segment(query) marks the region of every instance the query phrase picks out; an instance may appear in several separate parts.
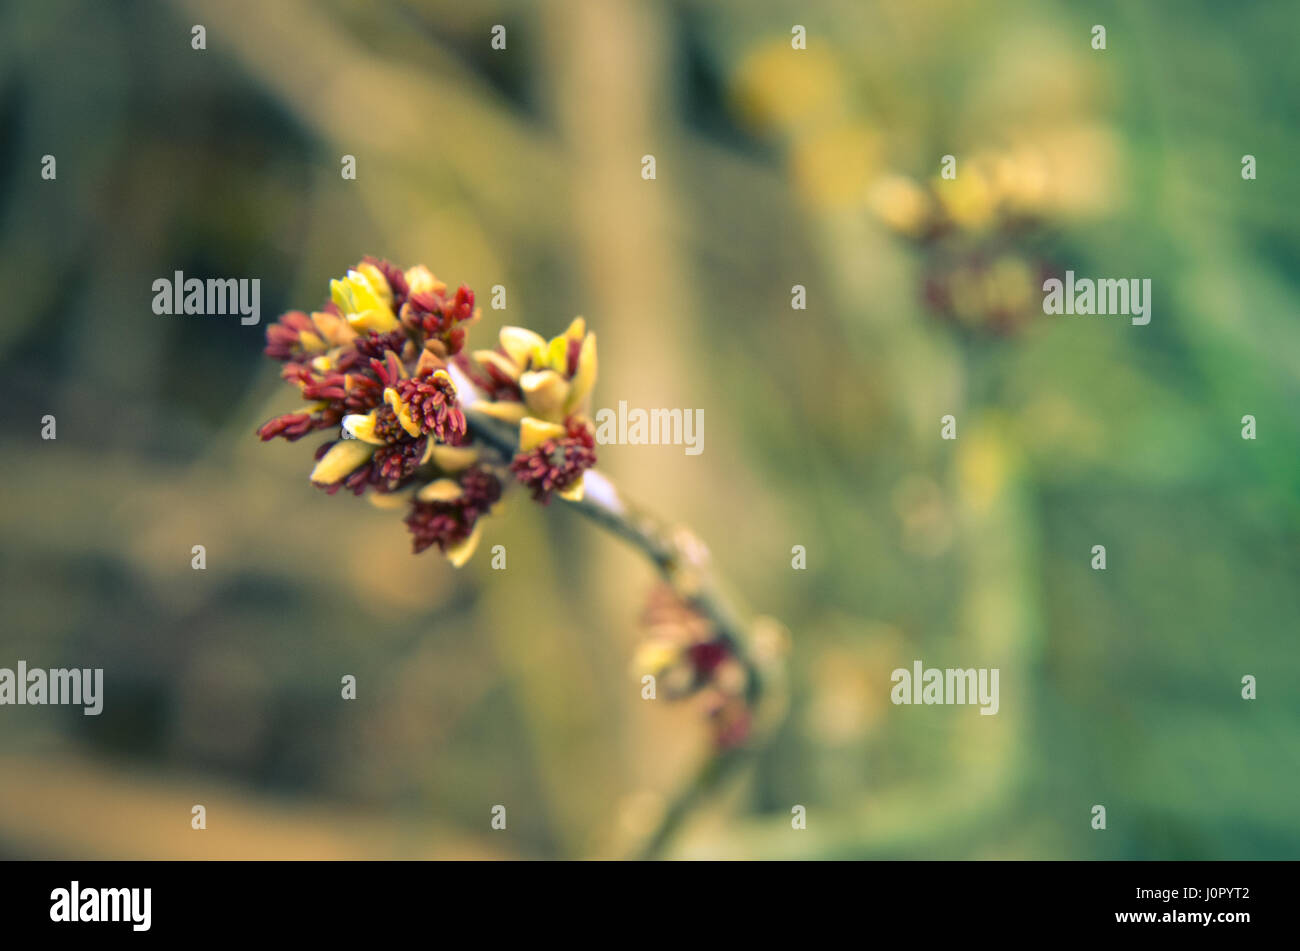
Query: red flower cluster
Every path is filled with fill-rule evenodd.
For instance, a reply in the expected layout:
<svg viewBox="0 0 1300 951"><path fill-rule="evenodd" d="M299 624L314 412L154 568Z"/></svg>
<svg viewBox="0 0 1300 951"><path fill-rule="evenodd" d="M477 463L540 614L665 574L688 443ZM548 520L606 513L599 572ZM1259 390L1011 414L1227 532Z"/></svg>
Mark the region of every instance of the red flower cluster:
<svg viewBox="0 0 1300 951"><path fill-rule="evenodd" d="M408 406L410 415L422 433L433 434L438 440L455 445L460 442L466 432L466 421L463 412L458 405L455 388L449 377L442 375L427 375L421 378L400 380L394 387L399 402Z"/></svg>
<svg viewBox="0 0 1300 951"><path fill-rule="evenodd" d="M595 463L594 439L582 410L595 378L595 341L579 317L564 335L549 342L522 328L504 328L499 349L470 356L464 353L468 326L477 319L473 292L463 284L452 293L423 266L403 271L386 261L367 257L343 278L331 282L331 300L315 313L291 311L267 328L266 355L283 363L282 377L297 388L308 407L273 418L257 430L263 441L278 437L293 441L317 431L340 429L339 437L319 446L310 480L332 495L340 489L383 496L409 492L406 519L417 552L436 546L459 566L477 544L479 521L503 495L503 480L512 475L545 504L556 491L574 499L581 492L583 472ZM490 444L471 439L462 401L474 403L488 415L522 429L517 453L502 452L499 438Z"/></svg>
<svg viewBox="0 0 1300 951"><path fill-rule="evenodd" d="M565 428L566 435L548 439L532 450L520 452L514 457L510 467L517 480L531 490L533 499L547 505L553 492L569 489L581 479L584 471L596 462L594 435L584 421L571 417Z"/></svg>
<svg viewBox="0 0 1300 951"><path fill-rule="evenodd" d="M443 553L468 539L473 531L480 516L486 514L501 497L502 487L500 480L489 470L475 467L467 471L460 480L461 497L447 501L415 502L405 521L414 537L414 550L417 554L436 544Z"/></svg>
<svg viewBox="0 0 1300 951"><path fill-rule="evenodd" d="M650 634L639 649L635 665L637 675L653 675L669 700L695 696L712 723L714 744L720 749L728 749L742 744L749 738L754 714L747 693L748 675L728 642L720 638L714 624L666 583L653 589L640 620Z"/></svg>
<svg viewBox="0 0 1300 951"><path fill-rule="evenodd" d="M455 446L465 439L466 421L445 363L464 345L464 324L474 319L473 292L463 285L452 295L423 267L404 272L387 262L367 257L345 280L334 282L334 299L310 315L297 311L287 313L267 329L266 355L283 362L282 378L296 386L312 408L275 417L257 431L263 440L279 437L296 440L312 432L343 426L356 443L346 438L322 445L316 454L318 465L312 480L331 494L338 490L392 492L403 487L428 460L434 442Z"/></svg>
<svg viewBox="0 0 1300 951"><path fill-rule="evenodd" d="M428 340L438 342L444 351L444 357L457 354L463 349L466 337L465 324L473 315L474 293L462 284L450 299L437 291L425 291L414 294L403 304L400 313L402 323L413 332L421 334Z"/></svg>

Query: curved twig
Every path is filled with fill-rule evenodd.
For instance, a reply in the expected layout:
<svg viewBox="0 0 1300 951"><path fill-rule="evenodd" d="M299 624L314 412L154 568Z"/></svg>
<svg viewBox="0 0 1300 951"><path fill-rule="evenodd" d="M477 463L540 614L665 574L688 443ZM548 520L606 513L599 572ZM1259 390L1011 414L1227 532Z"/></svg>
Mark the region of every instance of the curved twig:
<svg viewBox="0 0 1300 951"><path fill-rule="evenodd" d="M642 509L625 501L605 476L591 470L587 474L587 491L580 501L565 500L566 505L641 551L682 600L712 624L714 632L746 670L746 700L754 710L769 688L771 678L750 631L721 591L712 573L703 544L687 529L671 526ZM635 855L646 860L659 855L693 808L748 758L749 749L729 749L716 752L665 809L657 826ZM508 458L516 451L519 431L508 423L472 411L467 414L470 433Z"/></svg>

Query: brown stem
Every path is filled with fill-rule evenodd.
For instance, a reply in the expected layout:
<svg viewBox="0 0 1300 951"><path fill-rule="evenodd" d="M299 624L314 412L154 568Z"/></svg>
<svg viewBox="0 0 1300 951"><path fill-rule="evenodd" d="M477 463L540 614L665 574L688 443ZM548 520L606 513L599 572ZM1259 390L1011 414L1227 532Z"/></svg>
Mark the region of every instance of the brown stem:
<svg viewBox="0 0 1300 951"><path fill-rule="evenodd" d="M717 636L746 670L746 701L756 710L770 679L748 628L720 590L700 541L685 528L674 528L640 508L626 502L602 475L601 491L588 491L580 501L565 501L571 508L632 545L646 556L679 597L711 623ZM641 859L657 857L692 809L721 783L745 757L746 749L718 750L666 808L657 827L637 853ZM497 449L507 460L514 454L518 443L518 430L510 424L472 411L467 414L471 434Z"/></svg>

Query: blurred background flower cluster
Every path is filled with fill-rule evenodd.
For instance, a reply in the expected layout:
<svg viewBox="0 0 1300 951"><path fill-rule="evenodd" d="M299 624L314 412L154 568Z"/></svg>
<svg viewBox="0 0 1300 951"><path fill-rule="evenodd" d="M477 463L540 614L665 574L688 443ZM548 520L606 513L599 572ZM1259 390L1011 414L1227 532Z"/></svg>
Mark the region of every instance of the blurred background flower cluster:
<svg viewBox="0 0 1300 951"><path fill-rule="evenodd" d="M478 292L485 340L512 323L554 337L579 313L601 337L601 380L592 406L701 407L709 428L702 456L671 446L601 446L600 468L644 504L694 527L749 608L783 619L791 634L789 715L750 768L687 823L669 854L694 857L1293 858L1300 853L1300 653L1294 649L1300 606L1300 248L1293 4L1157 4L950 0L433 2L54 1L6 5L0 35L0 388L6 410L0 438L0 665L105 667L105 709L0 707L0 857L580 857L621 855L645 833L710 744L696 709L645 700L629 670L653 578L639 557L569 513L508 498L482 544L507 546L508 569L412 557L403 525L353 498L326 499L304 478L301 446L258 443L253 430L283 407L282 384L261 353L265 326L367 254L428 266ZM1153 280L1152 324L1041 315L1041 277L1065 271ZM890 671L912 663L1001 669L1001 712L889 704ZM261 279L262 324L151 313L152 281L184 274ZM507 805L508 832L489 829L492 805ZM190 831L192 804L207 806L208 830ZM1090 829L1092 804L1107 805L1109 829ZM958 418L958 440L939 440L942 415ZM1240 699L1244 674L1259 677L1259 700ZM1259 180L1241 179L1242 155L1258 156ZM1107 25L1108 50L1090 48L1092 24ZM1259 440L1240 439L1243 414L1258 418ZM57 180L39 178L42 155L57 156ZM1089 568L1094 544L1107 546L1107 571ZM807 830L791 831L792 805L807 807ZM57 440L39 439L44 414L57 417ZM507 27L507 50L489 47L493 25ZM356 156L356 181L340 177L341 156ZM957 179L939 178L943 155L957 158ZM191 25L202 23L208 49L191 49ZM807 28L807 50L790 48L794 24ZM656 156L656 180L641 179L642 155ZM357 677L357 700L339 697L346 674Z"/></svg>

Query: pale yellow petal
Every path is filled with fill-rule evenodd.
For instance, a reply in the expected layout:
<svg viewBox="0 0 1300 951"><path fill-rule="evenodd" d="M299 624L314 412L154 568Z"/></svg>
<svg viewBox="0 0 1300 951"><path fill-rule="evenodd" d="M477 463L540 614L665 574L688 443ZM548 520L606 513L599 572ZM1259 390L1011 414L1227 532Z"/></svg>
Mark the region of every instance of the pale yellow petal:
<svg viewBox="0 0 1300 951"><path fill-rule="evenodd" d="M458 568L463 566L472 556L478 545L482 532L482 524L480 520L475 526L471 533L462 541L446 549L445 555L453 566Z"/></svg>
<svg viewBox="0 0 1300 951"><path fill-rule="evenodd" d="M481 400L466 408L470 412L474 412L510 423L519 423L527 414L527 407L521 402L502 402Z"/></svg>
<svg viewBox="0 0 1300 951"><path fill-rule="evenodd" d="M592 332L584 339L575 374L571 382L571 390L564 408L566 415L581 407L593 388L596 380L598 366L596 340L596 335Z"/></svg>
<svg viewBox="0 0 1300 951"><path fill-rule="evenodd" d="M453 501L462 495L462 488L455 480L444 478L430 483L423 487L417 494L418 499L423 502L448 501Z"/></svg>
<svg viewBox="0 0 1300 951"><path fill-rule="evenodd" d="M409 405L402 400L394 388L389 387L384 390L383 399L392 409L400 423L407 433L414 437L421 435L420 429L411 416Z"/></svg>
<svg viewBox="0 0 1300 951"><path fill-rule="evenodd" d="M556 492L560 497L568 501L575 502L583 501L585 488L584 479L580 477L573 485L566 489Z"/></svg>
<svg viewBox="0 0 1300 951"><path fill-rule="evenodd" d="M512 361L522 368L528 366L530 359L540 362L547 348L547 343L541 336L525 328L508 326L501 329L499 337L501 345Z"/></svg>
<svg viewBox="0 0 1300 951"><path fill-rule="evenodd" d="M331 279L330 283L331 299L343 314L347 314L355 310L354 304L350 288L344 280L336 279Z"/></svg>
<svg viewBox="0 0 1300 951"><path fill-rule="evenodd" d="M428 292L441 293L446 290L446 285L437 279L425 265L417 265L407 270L404 275L411 295Z"/></svg>
<svg viewBox="0 0 1300 951"><path fill-rule="evenodd" d="M360 440L341 440L333 445L329 451L318 461L310 476L312 482L325 485L332 484L341 480L369 460L374 450L372 446Z"/></svg>
<svg viewBox="0 0 1300 951"><path fill-rule="evenodd" d="M561 335L554 338L548 343L544 361L546 366L563 374L567 374L567 358L569 341L566 336Z"/></svg>
<svg viewBox="0 0 1300 951"><path fill-rule="evenodd" d="M310 331L303 330L299 332L299 341L304 350L308 352L320 352L327 349L326 343L321 337Z"/></svg>
<svg viewBox="0 0 1300 951"><path fill-rule="evenodd" d="M563 410L570 393L570 384L557 371L549 370L524 372L520 378L520 385L530 412L536 416L555 421L563 419Z"/></svg>
<svg viewBox="0 0 1300 951"><path fill-rule="evenodd" d="M392 295L386 280L378 270L370 265L361 265L362 270L350 270L345 278L332 280L330 285L332 299L347 319L349 326L355 330L387 332L400 326L391 308Z"/></svg>
<svg viewBox="0 0 1300 951"><path fill-rule="evenodd" d="M557 439L566 436L566 430L560 425L531 417L526 417L521 420L520 431L520 450L526 452L535 448L549 439Z"/></svg>
<svg viewBox="0 0 1300 951"><path fill-rule="evenodd" d="M400 327L400 323L388 307L375 307L366 310L347 314L349 325L354 329L360 331L372 331L382 333L387 333Z"/></svg>
<svg viewBox="0 0 1300 951"><path fill-rule="evenodd" d="M343 428L356 438L372 445L382 445L387 441L375 434L376 421L376 415L373 411L368 414L353 414L345 416L342 421Z"/></svg>
<svg viewBox="0 0 1300 951"><path fill-rule="evenodd" d="M436 465L444 472L453 473L459 472L467 468L476 462L479 456L477 449L434 444L431 439L432 457Z"/></svg>
<svg viewBox="0 0 1300 951"><path fill-rule="evenodd" d="M634 676L642 676L649 674L657 677L665 670L677 663L681 658L681 650L676 644L663 640L651 640L645 642L636 649L632 665Z"/></svg>
<svg viewBox="0 0 1300 951"><path fill-rule="evenodd" d="M356 338L357 333L350 328L345 319L332 313L322 311L311 313L311 319L322 337L333 347L343 346Z"/></svg>
<svg viewBox="0 0 1300 951"><path fill-rule="evenodd" d="M349 271L345 280L351 292L352 298L358 311L362 311L386 306L383 293L387 288L387 284L379 274L382 285L376 285L372 283L367 274L362 271L354 269ZM367 268L374 273L379 273L367 265L361 265L362 268Z"/></svg>
<svg viewBox="0 0 1300 951"><path fill-rule="evenodd" d="M375 297L377 301L391 308L393 297L391 289L385 276L376 266L368 263L362 263L356 268L357 273L365 279L368 289Z"/></svg>
<svg viewBox="0 0 1300 951"><path fill-rule="evenodd" d="M480 350L473 353L474 359L483 366L492 366L498 369L510 379L517 381L520 375L520 366L515 363L508 357L496 351L488 350Z"/></svg>

